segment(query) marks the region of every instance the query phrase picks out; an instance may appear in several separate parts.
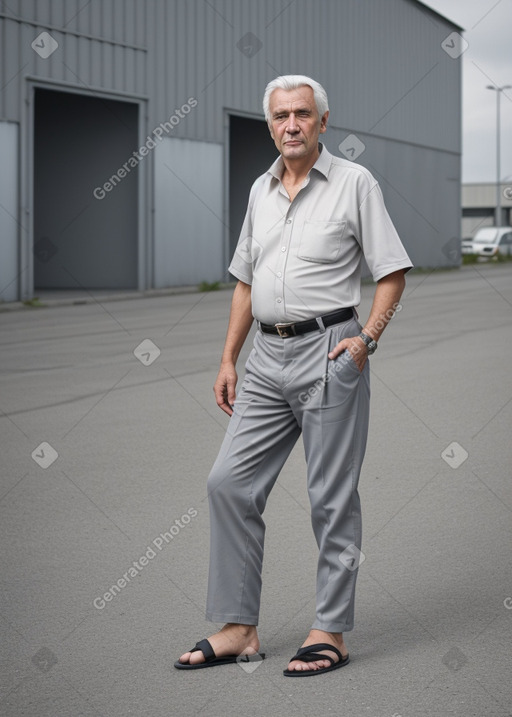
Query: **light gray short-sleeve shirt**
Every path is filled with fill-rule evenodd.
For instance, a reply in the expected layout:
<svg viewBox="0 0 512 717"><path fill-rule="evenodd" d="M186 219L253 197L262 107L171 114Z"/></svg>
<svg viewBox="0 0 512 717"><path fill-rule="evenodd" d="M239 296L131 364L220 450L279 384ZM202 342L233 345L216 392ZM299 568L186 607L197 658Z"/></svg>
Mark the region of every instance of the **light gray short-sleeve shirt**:
<svg viewBox="0 0 512 717"><path fill-rule="evenodd" d="M379 185L370 172L358 164L333 156L320 144L320 155L292 203L280 179L284 167L282 157L278 158L266 173L260 176L252 186L247 211L237 247L228 271L241 281L251 285L253 315L258 321L268 324L300 321L320 316L340 308L357 306L360 301L361 262L364 255L375 282L398 269L410 269L412 265L387 212Z"/></svg>

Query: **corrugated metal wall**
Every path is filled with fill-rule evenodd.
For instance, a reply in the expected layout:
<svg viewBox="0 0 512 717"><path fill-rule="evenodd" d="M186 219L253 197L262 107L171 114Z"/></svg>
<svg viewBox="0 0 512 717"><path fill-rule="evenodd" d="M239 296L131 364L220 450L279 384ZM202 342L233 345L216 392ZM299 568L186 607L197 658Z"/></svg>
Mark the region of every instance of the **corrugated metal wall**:
<svg viewBox="0 0 512 717"><path fill-rule="evenodd" d="M203 281L213 282L227 278L223 260L222 184L217 179L222 176L222 165L223 155L222 146L212 143L178 139L165 139L155 148L155 235L157 242L158 263L155 267L155 288L177 285L188 285ZM193 211L182 211L190 208L193 202Z"/></svg>
<svg viewBox="0 0 512 717"><path fill-rule="evenodd" d="M152 116L155 123L192 95L198 99L198 108L176 132L177 136L195 137L220 142L224 140L221 107L227 107L254 113L261 113L261 96L266 83L278 74L301 73L313 76L325 85L331 101L330 125L354 129L452 151L460 151L460 114L458 109L460 86L460 64L442 49L441 44L453 27L411 0L297 0L293 2L269 0L220 0L171 3L161 1L149 4L148 31L155 34L148 41L149 76L159 87L150 93L155 99Z"/></svg>
<svg viewBox="0 0 512 717"><path fill-rule="evenodd" d="M442 50L441 43L453 27L412 0L249 0L90 0L10 0L1 12L0 119L20 120L22 77L40 77L82 86L151 97L149 129L161 123L192 95L198 99L198 110L173 131L176 136L220 142L224 141L222 106L260 114L262 89L276 74L297 73L311 74L326 86L330 96L332 125L459 152L460 148L460 63ZM59 49L45 60L30 47L33 40L46 29L59 44Z"/></svg>
<svg viewBox="0 0 512 717"><path fill-rule="evenodd" d="M147 53L146 2L138 0L94 0L88 4L78 0L15 0L0 6L1 32L1 69L0 118L20 121L24 86L20 80L28 76L72 84L85 90L96 88L141 95L146 93L146 57ZM45 30L60 46L51 55L45 58L32 48L32 43Z"/></svg>
<svg viewBox="0 0 512 717"><path fill-rule="evenodd" d="M331 112L327 147L337 154L337 144L349 133L368 139L366 152L357 160L379 173L387 202L416 263L432 265L452 263L442 250L448 238L459 234L460 112L460 58L448 54L440 45L456 27L414 0L142 0L12 0L0 6L0 120L19 122L27 128L27 88L37 82L50 81L83 92L101 91L147 100L141 129L145 137L162 123L169 122L165 136L224 144L226 140L226 109L261 116L261 98L266 83L278 74L297 73L312 75L327 87ZM152 267L142 284L153 286L159 250L169 241L179 253L180 236L155 234L150 219L146 220L145 252ZM154 204L155 159L152 152L147 158L146 212L149 218ZM58 43L58 49L46 58L32 44L44 30ZM30 167L30 150L28 133L20 132L20 166ZM22 204L31 180L29 168L22 177ZM184 217L195 210L193 193L182 209ZM21 238L22 256L29 257L28 240ZM430 188L425 195L416 189L420 184ZM225 176L218 177L226 195ZM394 185L400 178L402 190ZM225 247L223 263L229 258ZM434 187L449 188L439 192Z"/></svg>
<svg viewBox="0 0 512 717"><path fill-rule="evenodd" d="M18 214L18 183L13 180L17 175L18 126L14 123L0 122L0 155L1 159L0 182L0 292L0 298L5 301L14 301L18 298L17 291L18 261L18 247L19 227L16 218Z"/></svg>

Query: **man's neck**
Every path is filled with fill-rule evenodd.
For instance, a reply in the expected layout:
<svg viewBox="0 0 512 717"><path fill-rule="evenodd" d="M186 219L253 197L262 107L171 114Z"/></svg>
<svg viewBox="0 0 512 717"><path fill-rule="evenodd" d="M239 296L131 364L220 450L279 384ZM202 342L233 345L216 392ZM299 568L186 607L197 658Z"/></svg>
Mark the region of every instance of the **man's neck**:
<svg viewBox="0 0 512 717"><path fill-rule="evenodd" d="M296 184L302 181L316 162L320 154L318 146L313 154L306 157L293 160L287 159L283 157L284 168L281 180Z"/></svg>

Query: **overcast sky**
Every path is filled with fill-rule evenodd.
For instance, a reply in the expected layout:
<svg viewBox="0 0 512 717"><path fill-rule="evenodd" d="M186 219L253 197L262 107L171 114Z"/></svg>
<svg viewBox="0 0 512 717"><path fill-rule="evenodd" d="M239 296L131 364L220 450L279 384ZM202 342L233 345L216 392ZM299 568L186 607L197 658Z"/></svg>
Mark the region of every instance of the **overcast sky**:
<svg viewBox="0 0 512 717"><path fill-rule="evenodd" d="M463 66L463 149L462 176L464 182L496 182L496 92L486 89L486 85L512 85L512 0L421 0L427 5L464 28L463 36L469 45L462 56ZM505 90L501 95L501 181L512 181L512 90Z"/></svg>

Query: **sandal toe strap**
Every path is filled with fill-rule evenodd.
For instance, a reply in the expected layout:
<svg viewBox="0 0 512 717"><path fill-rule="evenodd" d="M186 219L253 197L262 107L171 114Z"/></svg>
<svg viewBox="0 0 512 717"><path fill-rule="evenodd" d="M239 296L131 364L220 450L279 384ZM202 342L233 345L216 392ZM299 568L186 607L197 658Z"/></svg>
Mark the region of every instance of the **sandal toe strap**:
<svg viewBox="0 0 512 717"><path fill-rule="evenodd" d="M202 651L205 658L205 662L210 662L216 659L215 653L211 645L207 639L200 640L195 646L190 652Z"/></svg>
<svg viewBox="0 0 512 717"><path fill-rule="evenodd" d="M312 645L306 646L299 649L291 661L296 660L307 662L310 662L327 659L332 665L336 664L336 660L329 655L319 653L318 650L328 650L334 652L337 656L340 663L343 659L343 658L339 650L335 646L324 643L320 643Z"/></svg>

